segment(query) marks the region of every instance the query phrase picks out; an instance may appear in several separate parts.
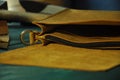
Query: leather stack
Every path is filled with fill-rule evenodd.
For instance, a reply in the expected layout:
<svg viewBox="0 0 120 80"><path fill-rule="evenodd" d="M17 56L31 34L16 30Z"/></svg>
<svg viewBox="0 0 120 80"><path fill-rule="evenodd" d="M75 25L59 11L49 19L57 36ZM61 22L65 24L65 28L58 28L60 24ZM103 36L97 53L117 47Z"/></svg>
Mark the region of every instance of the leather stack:
<svg viewBox="0 0 120 80"><path fill-rule="evenodd" d="M7 22L5 21L0 21L0 48L7 48L8 46L9 39L8 30Z"/></svg>

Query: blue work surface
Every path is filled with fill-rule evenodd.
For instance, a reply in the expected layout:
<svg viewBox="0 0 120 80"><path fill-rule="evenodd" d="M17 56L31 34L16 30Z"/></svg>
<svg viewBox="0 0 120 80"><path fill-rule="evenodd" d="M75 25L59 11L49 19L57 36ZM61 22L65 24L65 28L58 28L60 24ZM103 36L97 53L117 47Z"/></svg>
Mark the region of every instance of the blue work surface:
<svg viewBox="0 0 120 80"><path fill-rule="evenodd" d="M120 80L120 67L117 67L108 71L104 72L95 72L79 71L70 70L58 69L50 68L36 67L20 66L4 65L0 64L0 80ZM120 5L118 5L120 2L119 0L75 0L73 1L74 5L71 5L75 8L82 9L91 9L108 10L120 10ZM26 29L35 29L39 30L39 28L34 26L22 26L15 23L12 23L12 26L10 23L9 27L10 41L9 48L8 50L2 49L0 49L0 53L6 51L22 47L26 46L22 44L19 38L21 31L22 31ZM71 1L72 3L72 0Z"/></svg>

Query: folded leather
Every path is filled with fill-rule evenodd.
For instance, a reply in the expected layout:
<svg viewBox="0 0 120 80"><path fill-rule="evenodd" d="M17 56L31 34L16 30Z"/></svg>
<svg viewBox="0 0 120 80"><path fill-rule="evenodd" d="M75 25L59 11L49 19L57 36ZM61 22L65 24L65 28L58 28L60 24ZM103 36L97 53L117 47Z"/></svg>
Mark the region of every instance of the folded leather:
<svg viewBox="0 0 120 80"><path fill-rule="evenodd" d="M120 25L119 22L120 22L120 18L119 14L120 16L120 11L104 11L100 10L102 11L96 10L79 10L71 9L67 9L57 14L55 14L52 16L46 19L38 21L35 23L45 24L53 24L51 25L56 24L60 24L58 25L63 24L77 24L75 25L79 24L79 25L81 24L88 25L92 24L90 25L94 24L92 25ZM36 22L32 22L34 23Z"/></svg>
<svg viewBox="0 0 120 80"><path fill-rule="evenodd" d="M74 47L84 48L95 49L120 49L120 37L97 37L93 36L95 37L90 37L82 36L74 34L62 32L52 32L54 33L50 33L39 36L41 35L36 35L38 36L31 35L31 37L34 37L30 39L31 43L31 44L37 42L36 40L40 40L41 41L43 45L48 45L48 43L55 43L62 44Z"/></svg>
<svg viewBox="0 0 120 80"><path fill-rule="evenodd" d="M0 21L0 48L7 48L8 46L9 40L8 29L7 22L5 21Z"/></svg>
<svg viewBox="0 0 120 80"><path fill-rule="evenodd" d="M78 29L80 32L79 27L83 26L84 27L83 25L109 25L108 27L112 25L115 25L119 27L120 23L119 11L104 11L86 10L81 10L67 9L63 11L48 18L40 21L33 21L33 25L34 24L40 27L42 31L39 33L40 37L38 38L42 38L39 40L43 42L44 45L50 41L55 42L72 46L77 47L88 47L86 48L94 47L92 48L99 47L120 47L120 37L102 37L90 37L92 38L85 37L78 35L74 34L73 32L74 32ZM69 31L71 28L72 32ZM59 31L63 31L61 32L59 34ZM77 34L80 33L79 31ZM85 42L88 41L88 43ZM104 26L100 26L102 27ZM87 44L84 44L85 43Z"/></svg>
<svg viewBox="0 0 120 80"><path fill-rule="evenodd" d="M46 43L51 42L53 43L45 46L41 46L40 44L18 49L0 54L0 63L4 64L23 65L34 66L38 66L56 68L60 68L78 70L97 71L104 71L120 65L120 50L105 50L89 49L87 48L96 47L116 47L120 47L119 43L120 37L87 37L78 35L68 31L71 27L69 27L69 26L66 28L67 25L73 25L71 29L78 28L75 25L79 25L79 26L86 25L114 25L119 27L120 23L120 19L119 15L120 15L119 11L103 11L85 10L66 9L58 13L51 15L43 16L40 14L38 14L24 13L21 15L24 17L18 16L22 14L16 14L16 12L14 18L13 16L11 17L14 21L16 17L17 19L18 17L18 21L22 21L31 22L41 28L42 31L36 36L35 38L36 34L30 36L34 38L29 38L33 40L35 39L36 40L37 38ZM4 19L9 19L10 21L9 17L5 18L4 16ZM0 12L1 15L3 13L1 12ZM62 27L62 29L58 28ZM10 14L11 16L11 11ZM63 32L58 32L61 31Z"/></svg>
<svg viewBox="0 0 120 80"><path fill-rule="evenodd" d="M66 28L65 24L66 25L82 25L80 26L85 25L114 25L119 26L120 24L120 19L119 14L120 16L120 11L106 11L90 10L78 10L70 9L66 9L62 11L55 14L51 15L44 19L39 20L39 21L34 20L31 22L41 28L42 31L39 33L44 34L46 32L48 32L52 30L57 27L61 27Z"/></svg>

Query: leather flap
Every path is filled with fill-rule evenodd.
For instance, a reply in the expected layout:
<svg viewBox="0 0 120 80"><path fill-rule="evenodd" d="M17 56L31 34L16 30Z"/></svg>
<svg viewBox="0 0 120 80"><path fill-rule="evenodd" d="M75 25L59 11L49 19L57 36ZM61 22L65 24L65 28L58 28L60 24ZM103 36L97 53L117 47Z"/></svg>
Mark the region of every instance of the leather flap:
<svg viewBox="0 0 120 80"><path fill-rule="evenodd" d="M89 24L96 25L120 25L120 18L119 14L120 16L120 11L110 11L94 10L79 10L71 9L67 9L63 11L53 15L46 19L39 21L34 22L34 23L47 24L52 24L56 25L55 24L57 25L60 24L58 25L63 24L78 24L91 25Z"/></svg>
<svg viewBox="0 0 120 80"><path fill-rule="evenodd" d="M36 45L34 45L27 47L14 50L0 54L0 63L5 64L19 65L28 66L36 66L52 68L59 68L66 69L77 70L94 71L105 71L113 68L120 65L120 50L97 50L93 49L77 48L63 45L55 44L50 44L46 46Z"/></svg>

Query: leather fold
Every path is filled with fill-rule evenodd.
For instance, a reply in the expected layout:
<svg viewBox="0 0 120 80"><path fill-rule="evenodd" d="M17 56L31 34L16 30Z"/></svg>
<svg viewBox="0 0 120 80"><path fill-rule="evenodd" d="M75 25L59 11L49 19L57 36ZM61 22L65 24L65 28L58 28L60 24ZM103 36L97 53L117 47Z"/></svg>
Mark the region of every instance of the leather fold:
<svg viewBox="0 0 120 80"><path fill-rule="evenodd" d="M36 36L35 39L35 40L39 40L41 41L43 45L47 45L51 43L56 43L70 46L75 47L81 48L96 49L120 49L120 37L89 37L81 36L69 33L70 34L63 32L65 33L59 32L52 32L54 33L45 34L40 36Z"/></svg>
<svg viewBox="0 0 120 80"><path fill-rule="evenodd" d="M37 40L40 40L43 44L45 46L43 46L39 44L33 45L26 47L6 52L2 54L0 54L0 63L3 64L21 65L24 66L36 66L52 68L58 68L75 70L94 71L104 71L109 70L115 67L120 65L120 50L118 50L120 47L120 35L114 36L99 36L95 35L91 37L92 36L85 36L80 32L84 32L87 30L89 34L90 28L92 28L90 25L94 25L103 27L105 27L101 25L104 25L109 28L111 26L119 27L120 25L120 11L107 11L87 10L80 10L68 9L64 9L64 10L57 13L51 15L41 14L27 13L27 12L20 14L22 13L16 14L18 13L4 11L0 11L0 15L4 15L0 17L0 18L5 19L14 20L32 23L36 25L41 28L41 32L39 32L39 34L31 34L30 39L33 41L30 41L31 43ZM88 25L89 29L81 30L80 26L81 27L85 27L82 25ZM9 15L14 14L10 17L4 17L9 14ZM111 35L114 32L110 32ZM2 14L4 13L9 13L7 14ZM99 31L97 28L95 29Z"/></svg>

